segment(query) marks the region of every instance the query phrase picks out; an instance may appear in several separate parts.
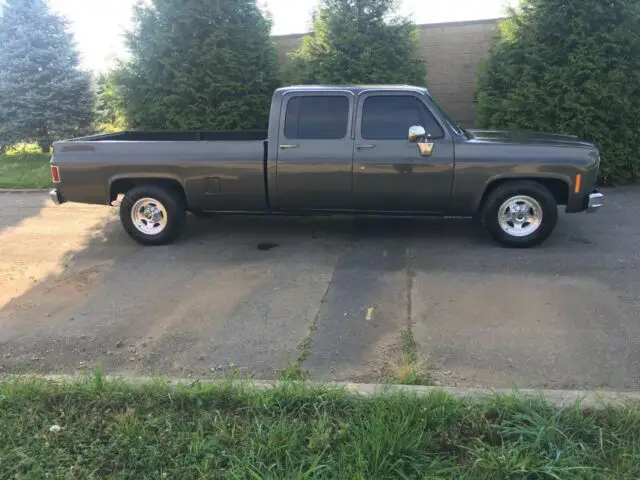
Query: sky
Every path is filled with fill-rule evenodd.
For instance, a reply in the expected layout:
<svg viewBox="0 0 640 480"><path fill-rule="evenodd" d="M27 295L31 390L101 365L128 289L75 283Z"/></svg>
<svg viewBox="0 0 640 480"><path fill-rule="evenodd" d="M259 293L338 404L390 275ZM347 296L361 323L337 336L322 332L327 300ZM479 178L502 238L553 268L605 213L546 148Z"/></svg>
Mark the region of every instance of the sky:
<svg viewBox="0 0 640 480"><path fill-rule="evenodd" d="M94 70L104 70L113 64L113 60L126 52L123 43L122 33L131 26L131 13L135 0L48 0L53 10L63 15L69 20L78 46L81 52L84 67ZM453 0L445 1L415 0L400 0L400 13L409 16L418 24L485 19L504 16L506 5L515 5L517 0ZM310 28L310 13L318 0L268 0L262 3L271 14L274 22L272 34L277 35L308 32Z"/></svg>

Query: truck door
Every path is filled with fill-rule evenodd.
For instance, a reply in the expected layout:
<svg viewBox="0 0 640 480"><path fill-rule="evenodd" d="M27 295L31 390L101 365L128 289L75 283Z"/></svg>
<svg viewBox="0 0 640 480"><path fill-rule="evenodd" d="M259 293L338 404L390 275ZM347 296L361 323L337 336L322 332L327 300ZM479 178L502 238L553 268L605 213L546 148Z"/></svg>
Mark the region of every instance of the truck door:
<svg viewBox="0 0 640 480"><path fill-rule="evenodd" d="M275 208L283 210L346 210L352 208L352 190L353 146L352 127L355 99L354 94L348 91L338 90L334 91L304 91L287 93L283 98L278 139L277 171L276 188L277 192Z"/></svg>
<svg viewBox="0 0 640 480"><path fill-rule="evenodd" d="M417 92L397 91L374 91L361 94L358 101L358 110L355 137L355 151L353 181L354 202L358 210L395 211L434 213L442 213L449 202L454 170L454 143L450 132L433 114L427 104L427 97ZM422 145L409 142L409 129L413 126L423 127L428 135Z"/></svg>

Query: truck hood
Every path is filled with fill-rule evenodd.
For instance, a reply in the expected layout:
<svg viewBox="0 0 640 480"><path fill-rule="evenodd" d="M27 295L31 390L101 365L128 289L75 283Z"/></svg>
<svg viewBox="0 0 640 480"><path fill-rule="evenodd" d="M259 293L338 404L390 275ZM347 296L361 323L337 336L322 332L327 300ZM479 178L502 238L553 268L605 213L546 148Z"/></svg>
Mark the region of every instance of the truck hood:
<svg viewBox="0 0 640 480"><path fill-rule="evenodd" d="M469 130L473 137L470 141L477 143L525 144L546 144L554 146L573 146L585 148L595 148L593 144L585 141L580 140L577 136L562 134L521 131L499 131L477 130Z"/></svg>

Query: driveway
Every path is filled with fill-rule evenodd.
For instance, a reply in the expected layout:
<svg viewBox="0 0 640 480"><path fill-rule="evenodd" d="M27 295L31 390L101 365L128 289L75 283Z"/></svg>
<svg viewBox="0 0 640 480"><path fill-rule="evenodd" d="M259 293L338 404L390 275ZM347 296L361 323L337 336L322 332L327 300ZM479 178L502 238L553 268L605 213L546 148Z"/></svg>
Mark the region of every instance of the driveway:
<svg viewBox="0 0 640 480"><path fill-rule="evenodd" d="M278 378L282 370L298 363L315 380L375 381L387 377L408 337L415 343L420 359L437 382L461 386L640 389L640 224L633 212L640 211L640 188L609 189L606 208L599 214L562 216L555 234L544 246L530 250L509 250L492 245L469 221L416 219L223 217L200 220L190 217L186 234L174 246L144 248L128 240L111 208L80 205L54 206L41 194L0 194L0 370L6 372L71 372L100 363L109 372L209 377L231 369L260 378Z"/></svg>

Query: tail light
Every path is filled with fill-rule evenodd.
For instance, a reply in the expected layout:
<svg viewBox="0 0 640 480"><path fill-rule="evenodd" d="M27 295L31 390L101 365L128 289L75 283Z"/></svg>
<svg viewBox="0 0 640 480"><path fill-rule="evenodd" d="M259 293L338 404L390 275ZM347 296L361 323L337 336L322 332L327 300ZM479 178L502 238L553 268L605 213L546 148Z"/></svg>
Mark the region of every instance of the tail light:
<svg viewBox="0 0 640 480"><path fill-rule="evenodd" d="M55 183L60 183L60 177L59 170L58 166L51 165L51 176L54 184Z"/></svg>

